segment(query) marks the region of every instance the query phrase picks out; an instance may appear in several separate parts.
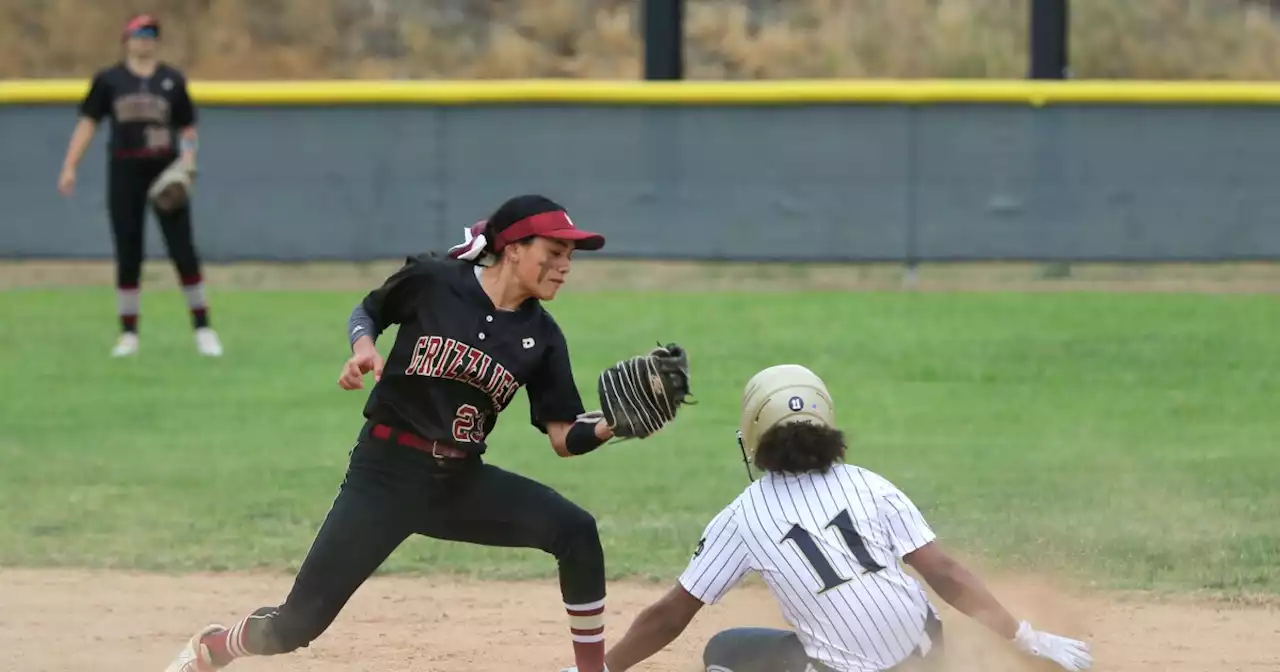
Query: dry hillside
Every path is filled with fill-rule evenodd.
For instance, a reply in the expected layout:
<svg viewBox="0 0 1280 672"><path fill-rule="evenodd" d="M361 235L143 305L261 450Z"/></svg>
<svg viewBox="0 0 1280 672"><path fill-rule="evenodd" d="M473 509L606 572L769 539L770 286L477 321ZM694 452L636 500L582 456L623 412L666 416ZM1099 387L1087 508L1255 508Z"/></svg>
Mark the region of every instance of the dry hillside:
<svg viewBox="0 0 1280 672"><path fill-rule="evenodd" d="M552 77L635 78L640 74L639 0L5 0L0 5L0 77L82 77L119 52L118 27L129 12L146 9L164 18L170 58L201 78L473 78ZM1027 0L688 0L687 37L690 78L899 77L1022 77L1025 69ZM1280 28L1274 0L1073 0L1072 56L1077 77L1270 79L1280 77Z"/></svg>

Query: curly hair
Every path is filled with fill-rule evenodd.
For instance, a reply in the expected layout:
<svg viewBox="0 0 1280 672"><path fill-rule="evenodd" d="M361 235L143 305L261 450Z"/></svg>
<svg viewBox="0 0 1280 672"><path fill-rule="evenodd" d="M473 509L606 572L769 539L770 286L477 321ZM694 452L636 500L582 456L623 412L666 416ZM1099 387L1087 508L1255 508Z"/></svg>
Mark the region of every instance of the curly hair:
<svg viewBox="0 0 1280 672"><path fill-rule="evenodd" d="M753 460L755 466L763 471L787 473L801 473L813 471L825 473L838 462L843 460L846 452L846 442L843 432L835 428L804 422L793 422L774 426L761 435Z"/></svg>

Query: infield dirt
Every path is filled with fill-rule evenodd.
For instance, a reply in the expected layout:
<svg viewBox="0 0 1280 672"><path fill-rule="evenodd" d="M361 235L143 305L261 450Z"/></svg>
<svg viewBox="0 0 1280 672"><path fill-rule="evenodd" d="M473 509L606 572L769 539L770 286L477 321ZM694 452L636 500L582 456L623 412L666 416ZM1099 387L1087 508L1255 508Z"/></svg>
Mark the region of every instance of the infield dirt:
<svg viewBox="0 0 1280 672"><path fill-rule="evenodd" d="M573 663L556 581L513 583L390 576L373 578L353 598L328 631L309 647L284 657L238 661L233 668L245 672L417 672L455 670L478 672L521 670L555 672ZM289 589L292 577L281 574L156 575L72 570L0 570L0 652L12 672L161 671L189 635L208 622L230 622L259 605L276 604ZM1280 612L1274 602L1247 604L1124 596L1083 595L1038 580L1020 578L992 581L992 587L1009 605L1044 629L1085 638L1094 644L1098 670L1121 672L1212 672L1275 670L1280 663ZM761 587L749 584L732 592L722 604L706 609L676 644L636 669L657 672L697 671L701 644L719 628L740 625L780 626L783 622L773 601ZM959 614L943 608L953 672L1007 672L1049 669L1030 664ZM615 582L609 589L607 633L615 642L642 607L665 591L666 586Z"/></svg>

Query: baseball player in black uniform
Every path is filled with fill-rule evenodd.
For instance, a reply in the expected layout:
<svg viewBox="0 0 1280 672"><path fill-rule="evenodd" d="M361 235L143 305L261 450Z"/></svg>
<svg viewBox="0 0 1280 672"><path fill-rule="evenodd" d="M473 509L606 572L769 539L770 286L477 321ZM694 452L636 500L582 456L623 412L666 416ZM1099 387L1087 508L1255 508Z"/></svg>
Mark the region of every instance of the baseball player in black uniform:
<svg viewBox="0 0 1280 672"><path fill-rule="evenodd" d="M602 672L604 651L605 565L594 517L547 486L483 462L487 438L521 386L527 388L532 424L545 433L556 453L566 458L590 452L612 437L646 437L669 422L688 390L686 357L674 344L620 362L600 375L602 411L586 412L574 381L566 338L541 302L552 300L566 279L573 250L600 250L604 237L576 228L562 207L542 196L519 196L506 201L488 220L468 229L467 240L444 257L415 256L353 309L348 328L353 351L338 381L343 389L361 389L364 375L372 371L376 382L364 410L365 420L338 494L283 604L259 609L231 627L208 625L186 644L166 672L210 672L240 657L283 654L308 645L326 630L358 587L412 534L493 546L541 549L556 557L578 670ZM375 339L391 324L400 325L385 367L375 347Z"/></svg>
<svg viewBox="0 0 1280 672"><path fill-rule="evenodd" d="M221 341L210 325L198 254L194 244L189 202L154 201L149 192L161 174L179 167L188 172L194 171L197 139L196 125L197 115L182 71L157 59L160 24L152 15L139 15L129 20L124 31L126 55L122 61L95 73L89 91L78 107L80 117L70 139L59 181L59 190L68 197L74 192L78 165L103 118L110 118L109 163L107 174L108 204L117 268L116 283L121 334L112 354L118 357L138 353L139 286L144 252L144 230L147 205L154 207L170 257L176 269L190 310L198 353L209 356L222 355Z"/></svg>

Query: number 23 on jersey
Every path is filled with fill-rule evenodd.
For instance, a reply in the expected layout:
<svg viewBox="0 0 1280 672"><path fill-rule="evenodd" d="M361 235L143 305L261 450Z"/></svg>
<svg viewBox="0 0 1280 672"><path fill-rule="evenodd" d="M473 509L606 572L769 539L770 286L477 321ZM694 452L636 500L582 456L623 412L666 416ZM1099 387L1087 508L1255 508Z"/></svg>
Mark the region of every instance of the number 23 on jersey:
<svg viewBox="0 0 1280 672"><path fill-rule="evenodd" d="M484 441L485 414L480 412L476 407L470 404L463 404L458 410L452 425L452 436L455 441L461 443L479 443Z"/></svg>

